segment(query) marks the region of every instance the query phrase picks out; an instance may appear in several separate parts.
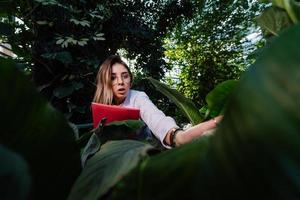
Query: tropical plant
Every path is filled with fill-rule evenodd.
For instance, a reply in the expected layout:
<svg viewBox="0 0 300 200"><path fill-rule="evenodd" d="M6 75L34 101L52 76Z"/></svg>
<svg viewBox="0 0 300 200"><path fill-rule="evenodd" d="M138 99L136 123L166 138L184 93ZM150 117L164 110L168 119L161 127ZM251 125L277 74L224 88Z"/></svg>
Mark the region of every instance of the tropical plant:
<svg viewBox="0 0 300 200"><path fill-rule="evenodd" d="M200 109L196 107L193 101L174 89L171 88L165 84L158 81L150 77L149 80L155 87L157 90L169 98L172 102L176 104L177 106L182 112L190 122L193 126L201 122L205 119L218 116L219 115L224 114L229 100L237 83L237 80L228 80L223 82L216 86L216 88L209 92L205 99L207 104Z"/></svg>
<svg viewBox="0 0 300 200"><path fill-rule="evenodd" d="M31 178L29 172L28 166L25 160L21 156L10 150L0 145L0 161L1 159L0 171L1 183L2 187L0 191L0 195L1 199L25 199L29 196L31 184Z"/></svg>
<svg viewBox="0 0 300 200"><path fill-rule="evenodd" d="M6 148L14 152L24 160L28 167L28 170L31 177L31 187L29 191L29 199L65 199L68 194L73 183L81 170L79 149L76 144L75 140L75 136L72 129L68 124L62 114L57 111L43 98L39 95L31 82L21 72L16 69L18 67L10 60L0 58L0 104L2 105L0 118L1 128L0 140L2 145ZM10 167L15 168L20 167L20 170L25 171L24 164L16 162ZM5 185L5 179L1 179L1 185ZM29 185L23 185L25 190ZM11 187L9 191L13 191ZM1 159L1 162L5 161Z"/></svg>
<svg viewBox="0 0 300 200"><path fill-rule="evenodd" d="M196 124L202 121L203 120L202 117L197 108L192 101L188 99L183 95L174 89L173 89L162 83L150 77L151 78L148 78L150 82L154 85L156 89L166 96L177 105L179 109L181 109L183 114L189 119L192 124Z"/></svg>
<svg viewBox="0 0 300 200"><path fill-rule="evenodd" d="M109 192L110 189L114 187L117 183L133 169L138 166L139 163L148 156L148 154L153 148L151 145L137 141L131 140L121 140L117 141L110 141L101 146L101 150L99 151L89 159L83 171L80 175L76 181L68 198L68 199L72 200L79 199L77 200L86 199L98 199L102 197Z"/></svg>
<svg viewBox="0 0 300 200"><path fill-rule="evenodd" d="M174 81L179 91L189 98L193 100L196 105L201 106L205 104L205 97L217 84L230 79L239 79L241 74L255 59L255 51L260 43L260 31L254 22L255 16L259 14L260 7L256 1L212 0L208 0L202 10L194 12L192 17L179 23L169 32L164 41L165 53L167 64L177 70L178 78ZM252 39L255 34L256 38Z"/></svg>
<svg viewBox="0 0 300 200"><path fill-rule="evenodd" d="M300 6L298 2L294 0L277 0L279 1L271 0L260 0L260 2L269 3L271 3L271 6L268 6L258 18L257 21L258 23L261 27L263 31L266 38L269 38L273 36L278 36L279 33L284 29L290 26L299 22L300 18Z"/></svg>

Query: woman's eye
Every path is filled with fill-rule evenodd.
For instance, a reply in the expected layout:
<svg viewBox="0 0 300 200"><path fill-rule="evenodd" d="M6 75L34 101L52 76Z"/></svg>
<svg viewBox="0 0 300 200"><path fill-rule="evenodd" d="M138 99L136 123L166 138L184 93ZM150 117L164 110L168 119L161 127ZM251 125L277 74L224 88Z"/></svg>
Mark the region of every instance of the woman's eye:
<svg viewBox="0 0 300 200"><path fill-rule="evenodd" d="M123 74L122 77L124 79L128 79L129 78L129 74Z"/></svg>
<svg viewBox="0 0 300 200"><path fill-rule="evenodd" d="M111 76L111 79L112 81L116 79L116 77L115 76Z"/></svg>

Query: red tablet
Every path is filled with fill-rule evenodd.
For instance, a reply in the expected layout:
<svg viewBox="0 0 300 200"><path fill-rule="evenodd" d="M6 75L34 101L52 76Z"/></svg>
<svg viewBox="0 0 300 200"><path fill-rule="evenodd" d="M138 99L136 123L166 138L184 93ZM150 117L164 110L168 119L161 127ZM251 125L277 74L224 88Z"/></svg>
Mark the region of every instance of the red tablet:
<svg viewBox="0 0 300 200"><path fill-rule="evenodd" d="M106 118L106 124L110 123L114 121L119 121L132 119L133 120L138 120L140 117L140 110L138 109L122 107L121 106L109 105L97 103L92 102L91 108L92 107L93 127L96 128L101 120L101 119Z"/></svg>

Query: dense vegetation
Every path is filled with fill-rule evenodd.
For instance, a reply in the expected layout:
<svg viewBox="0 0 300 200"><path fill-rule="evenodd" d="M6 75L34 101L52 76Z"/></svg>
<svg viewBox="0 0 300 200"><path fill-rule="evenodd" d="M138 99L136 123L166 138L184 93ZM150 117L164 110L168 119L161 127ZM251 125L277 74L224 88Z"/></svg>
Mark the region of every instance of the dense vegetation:
<svg viewBox="0 0 300 200"><path fill-rule="evenodd" d="M258 15L261 6L255 1L221 1L207 0L203 10L197 10L190 19L186 19L177 24L165 39L166 57L169 65L180 70L177 89L199 105L203 105L205 96L211 90L218 84L229 79L238 79L243 71L245 71L254 60L254 53L259 45L261 45L260 32L257 28L254 19ZM257 37L247 38L251 35Z"/></svg>
<svg viewBox="0 0 300 200"><path fill-rule="evenodd" d="M14 52L18 54L17 59L0 58L0 102L1 106L0 167L1 199L169 199L174 198L201 199L218 199L222 198L241 199L299 199L299 167L300 97L299 84L300 47L299 4L293 0L270 0L263 12L257 19L268 42L246 72L238 82L230 80L222 83L201 100L206 107L208 117L224 113L224 118L216 133L202 138L192 143L167 151L161 152L145 141L126 140L133 131L141 126L141 122L135 121L117 122L86 133L79 137L62 114L52 107L59 100L73 103L71 96L82 92L86 85L80 82L80 78L91 81L87 77L83 78L81 70L95 67L97 57L87 45L101 45L103 41L114 43L102 29L94 36L96 29L86 29L92 18L84 17L90 14L100 16L92 12L84 12L77 7L82 6L88 10L92 4L83 1L66 4L53 0L45 1L37 0L32 2L26 1L1 2L1 39L12 44ZM196 123L204 119L197 106L189 99L172 89L150 78L156 88L174 101L192 123ZM92 134L101 141L94 154L86 163L82 163L80 157L86 141ZM107 1L101 9L103 16L115 16L110 12L116 7L140 5L137 1ZM150 8L165 16L160 18L155 13L151 19L155 19L151 27L157 28L159 19L166 21L176 9L169 12L159 12L149 2L141 1L145 8ZM69 74L53 76L50 82L39 85L37 74L69 72ZM174 31L187 21L173 18L168 26L161 25L165 31ZM164 69L151 72L150 68L140 66L145 72L157 78L162 77ZM62 25L65 19L70 21L64 25L71 35L51 35L64 30L56 24ZM95 57L95 63L89 65L85 57L81 57L86 50ZM172 1L159 4L166 9L172 5L176 7L182 4ZM149 19L138 8L131 9L148 23ZM58 17L50 18L32 18L34 13L41 17L55 12ZM79 40L79 30L92 31L83 36L89 40ZM160 32L165 36L158 39L160 46L165 38L171 37L173 33ZM12 16L18 16L26 23L18 25ZM37 85L41 86L38 91L51 100L52 105L35 90ZM74 112L78 105L66 108L69 113ZM245 59L240 66L245 66L253 62ZM51 38L40 38L40 31ZM189 57L178 57L186 59L178 60L189 63ZM183 45L182 40L178 39L177 45ZM77 61L83 61L82 69ZM233 48L233 55L238 55ZM111 53L107 44L107 52ZM122 8L117 14L123 13ZM114 30L114 25L108 20ZM34 80L35 86L29 79ZM199 47L196 52L201 52ZM66 38L73 34L72 38Z"/></svg>

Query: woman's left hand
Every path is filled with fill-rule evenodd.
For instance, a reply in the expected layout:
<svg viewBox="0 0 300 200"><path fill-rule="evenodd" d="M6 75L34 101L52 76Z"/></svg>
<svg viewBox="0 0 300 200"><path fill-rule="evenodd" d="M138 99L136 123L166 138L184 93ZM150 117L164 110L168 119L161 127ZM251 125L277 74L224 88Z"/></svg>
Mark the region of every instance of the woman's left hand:
<svg viewBox="0 0 300 200"><path fill-rule="evenodd" d="M198 124L188 129L183 131L179 131L176 135L175 142L176 146L181 146L179 145L185 144L193 140L202 136L204 132L216 128L223 118L223 116L221 115L212 119Z"/></svg>

